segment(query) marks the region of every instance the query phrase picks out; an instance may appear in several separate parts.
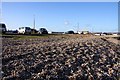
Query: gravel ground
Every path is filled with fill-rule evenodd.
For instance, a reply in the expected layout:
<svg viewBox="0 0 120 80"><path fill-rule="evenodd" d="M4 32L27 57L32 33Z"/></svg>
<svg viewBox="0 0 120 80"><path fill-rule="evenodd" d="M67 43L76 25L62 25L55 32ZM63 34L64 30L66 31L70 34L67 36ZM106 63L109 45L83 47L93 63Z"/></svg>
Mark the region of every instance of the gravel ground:
<svg viewBox="0 0 120 80"><path fill-rule="evenodd" d="M2 39L2 72L1 70L2 76L2 80L119 80L119 78L120 74L118 68L119 70L120 45L110 42L103 38L92 38L72 37L66 38L62 37L51 37L53 38L38 39L18 40L9 39L5 38Z"/></svg>

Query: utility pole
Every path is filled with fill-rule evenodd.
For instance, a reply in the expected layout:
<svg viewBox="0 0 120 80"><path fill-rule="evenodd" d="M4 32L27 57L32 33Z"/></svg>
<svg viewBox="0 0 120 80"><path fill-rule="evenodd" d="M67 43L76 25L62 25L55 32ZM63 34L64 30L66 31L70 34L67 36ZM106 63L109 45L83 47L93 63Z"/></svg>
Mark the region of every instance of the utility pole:
<svg viewBox="0 0 120 80"><path fill-rule="evenodd" d="M34 16L33 25L33 29L35 29L35 14Z"/></svg>
<svg viewBox="0 0 120 80"><path fill-rule="evenodd" d="M77 34L79 31L79 21L77 24Z"/></svg>
<svg viewBox="0 0 120 80"><path fill-rule="evenodd" d="M33 35L35 32L35 15L33 15Z"/></svg>

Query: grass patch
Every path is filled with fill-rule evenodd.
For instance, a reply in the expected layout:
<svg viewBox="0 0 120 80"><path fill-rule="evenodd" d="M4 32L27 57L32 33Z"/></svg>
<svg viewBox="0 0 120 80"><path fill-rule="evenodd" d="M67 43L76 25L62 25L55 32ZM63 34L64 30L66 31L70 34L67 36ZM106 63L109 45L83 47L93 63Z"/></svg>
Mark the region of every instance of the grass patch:
<svg viewBox="0 0 120 80"><path fill-rule="evenodd" d="M43 38L48 38L57 36L61 36L63 35L53 34L43 34L35 35L37 34L33 35L34 34L30 35L11 35L5 34L0 36L3 36L1 37L7 38L11 38L15 40L21 40L26 39L30 39Z"/></svg>
<svg viewBox="0 0 120 80"><path fill-rule="evenodd" d="M21 39L31 39L38 38L42 38L45 37L43 38L47 37L46 38L50 36L48 35L0 35L4 38L11 38L16 40Z"/></svg>
<svg viewBox="0 0 120 80"><path fill-rule="evenodd" d="M83 37L87 37L87 35L71 34L33 34L29 35L17 34L6 34L2 35L2 37L7 38L11 38L15 40L21 40L26 39L30 39L43 38L62 38L66 39L75 38Z"/></svg>
<svg viewBox="0 0 120 80"><path fill-rule="evenodd" d="M18 36L13 38L16 39L30 39L43 38L47 38L49 36L45 35L44 36L42 35L38 36Z"/></svg>

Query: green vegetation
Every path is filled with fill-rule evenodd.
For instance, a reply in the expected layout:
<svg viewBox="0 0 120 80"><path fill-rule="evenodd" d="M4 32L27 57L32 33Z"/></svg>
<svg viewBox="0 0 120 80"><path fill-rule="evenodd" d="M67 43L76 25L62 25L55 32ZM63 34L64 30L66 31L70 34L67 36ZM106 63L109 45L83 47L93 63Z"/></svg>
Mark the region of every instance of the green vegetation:
<svg viewBox="0 0 120 80"><path fill-rule="evenodd" d="M33 34L29 35L25 34L27 35L19 34L4 34L0 35L1 36L5 38L11 38L15 40L21 40L26 39L30 39L43 38L48 38L55 37L67 39L74 38L84 37L88 37L90 35L86 35L74 34Z"/></svg>
<svg viewBox="0 0 120 80"><path fill-rule="evenodd" d="M50 36L48 35L4 35L6 34L2 35L2 37L8 38L12 38L16 40L21 39L19 40L24 39L31 39L37 38L41 38L45 37L43 38L47 37L46 38Z"/></svg>
<svg viewBox="0 0 120 80"><path fill-rule="evenodd" d="M2 34L4 35L0 35L1 36L7 38L11 38L16 40L29 39L42 38L48 38L57 36L61 36L62 38L62 35L58 34L60 35L56 34L45 34L33 35L10 35Z"/></svg>

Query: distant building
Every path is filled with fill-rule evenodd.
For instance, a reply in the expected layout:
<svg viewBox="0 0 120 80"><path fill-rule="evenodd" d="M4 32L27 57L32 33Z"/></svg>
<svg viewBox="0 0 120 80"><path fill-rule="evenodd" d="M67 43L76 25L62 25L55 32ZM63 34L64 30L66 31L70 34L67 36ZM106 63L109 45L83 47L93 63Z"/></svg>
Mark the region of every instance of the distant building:
<svg viewBox="0 0 120 80"><path fill-rule="evenodd" d="M114 36L120 35L120 33L118 32L113 32L112 35L116 35Z"/></svg>
<svg viewBox="0 0 120 80"><path fill-rule="evenodd" d="M77 31L78 34L81 34L83 32L81 31Z"/></svg>
<svg viewBox="0 0 120 80"><path fill-rule="evenodd" d="M112 32L105 32L102 34L108 35L112 35Z"/></svg>
<svg viewBox="0 0 120 80"><path fill-rule="evenodd" d="M89 34L89 31L82 31L81 34Z"/></svg>
<svg viewBox="0 0 120 80"><path fill-rule="evenodd" d="M102 34L102 32L94 32L93 34L97 36L101 36Z"/></svg>
<svg viewBox="0 0 120 80"><path fill-rule="evenodd" d="M114 33L111 35L113 35L117 36L118 34L119 33Z"/></svg>
<svg viewBox="0 0 120 80"><path fill-rule="evenodd" d="M53 33L52 31L47 33L51 34L64 34L64 32L54 32Z"/></svg>
<svg viewBox="0 0 120 80"><path fill-rule="evenodd" d="M92 34L101 36L110 35L118 35L118 33L114 32L103 32L105 33L99 32L95 32Z"/></svg>

